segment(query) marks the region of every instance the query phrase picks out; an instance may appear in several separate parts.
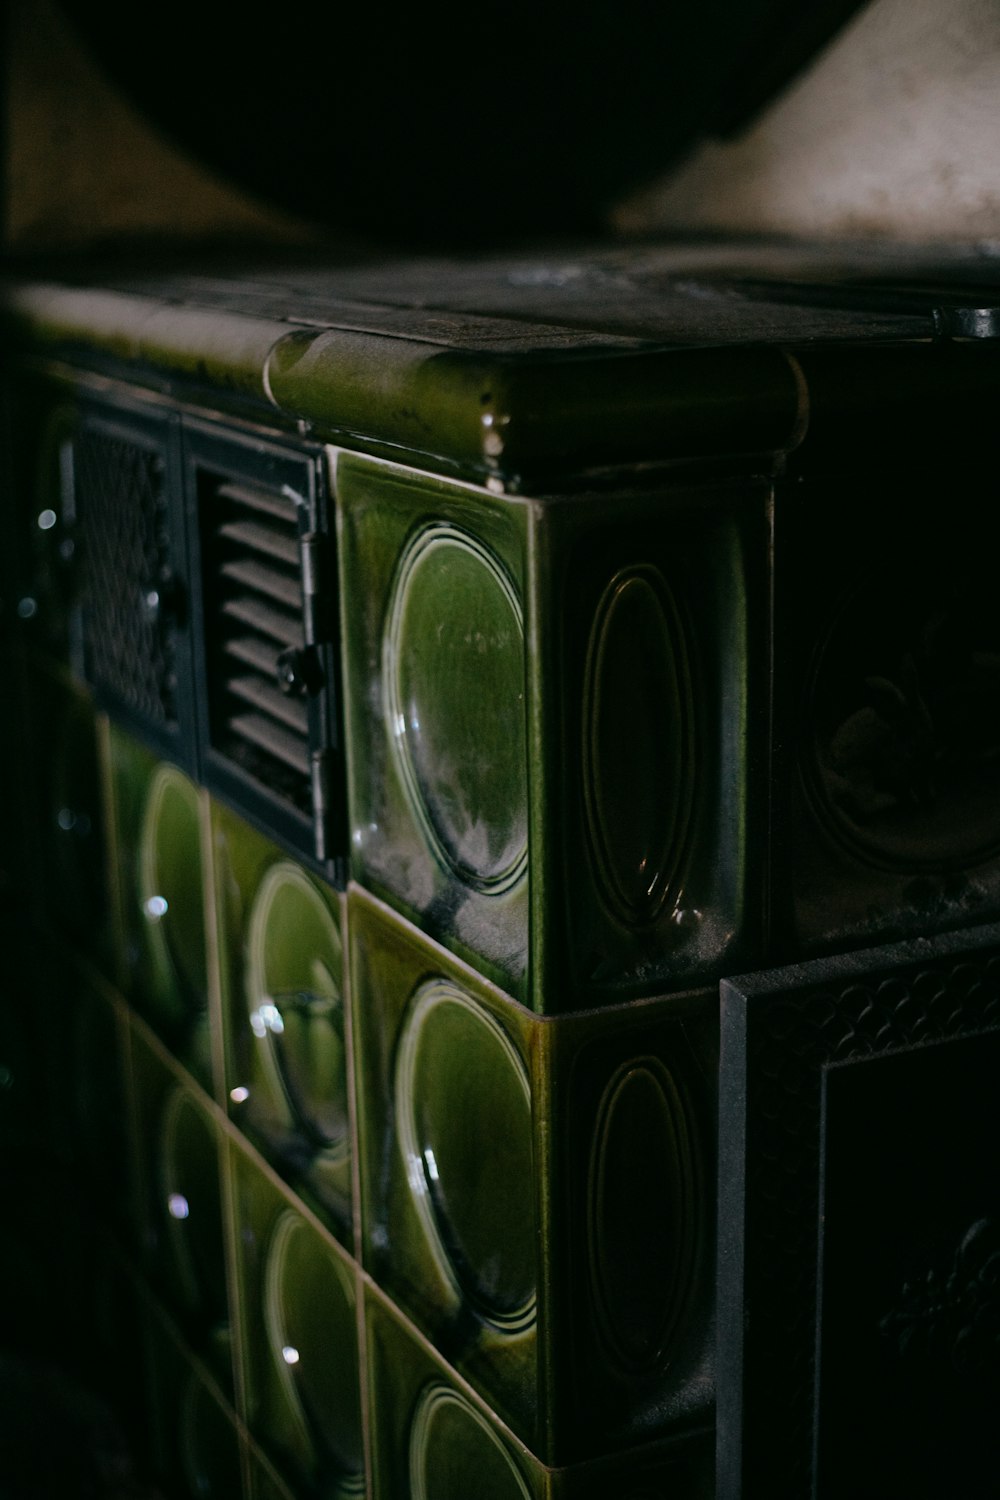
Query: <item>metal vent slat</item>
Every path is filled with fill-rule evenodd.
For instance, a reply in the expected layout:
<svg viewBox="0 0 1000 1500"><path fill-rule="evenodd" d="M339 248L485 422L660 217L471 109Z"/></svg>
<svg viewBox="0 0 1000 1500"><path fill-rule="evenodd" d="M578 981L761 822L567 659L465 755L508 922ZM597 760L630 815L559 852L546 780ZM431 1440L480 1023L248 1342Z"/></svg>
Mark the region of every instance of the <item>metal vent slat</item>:
<svg viewBox="0 0 1000 1500"><path fill-rule="evenodd" d="M308 778L310 772L308 747L290 733L257 714L245 714L231 717L228 722L230 730L236 735L272 755L284 764Z"/></svg>
<svg viewBox="0 0 1000 1500"><path fill-rule="evenodd" d="M221 571L222 576L255 592L263 594L300 614L302 606L301 582L297 577L290 578L254 561L230 561L223 564Z"/></svg>
<svg viewBox="0 0 1000 1500"><path fill-rule="evenodd" d="M304 595L301 572L299 496L277 479L270 488L255 477L239 478L203 471L199 485L204 556L210 559L212 611L211 686L212 746L277 802L309 818L314 813L310 752L313 712L306 697L281 693L276 676L280 651L305 645Z"/></svg>
<svg viewBox="0 0 1000 1500"><path fill-rule="evenodd" d="M284 646L301 645L303 633L300 622L257 600L243 597L226 600L222 607L222 614L254 629Z"/></svg>
<svg viewBox="0 0 1000 1500"><path fill-rule="evenodd" d="M239 546L277 560L297 569L300 563L298 542L294 536L285 536L273 528L250 521L234 521L219 527L219 535Z"/></svg>
<svg viewBox="0 0 1000 1500"><path fill-rule="evenodd" d="M219 499L243 506L260 514L270 515L283 522L292 524L293 529L296 521L293 500L272 492L233 482L222 482L217 485L215 492Z"/></svg>
<svg viewBox="0 0 1000 1500"><path fill-rule="evenodd" d="M229 690L235 696L250 704L304 737L308 736L308 712L305 704L299 700L286 697L279 691L257 677L239 677L230 679Z"/></svg>
<svg viewBox="0 0 1000 1500"><path fill-rule="evenodd" d="M226 655L258 671L269 681L274 680L277 666L278 651L272 643L266 643L253 636L239 636L225 640L223 648Z"/></svg>

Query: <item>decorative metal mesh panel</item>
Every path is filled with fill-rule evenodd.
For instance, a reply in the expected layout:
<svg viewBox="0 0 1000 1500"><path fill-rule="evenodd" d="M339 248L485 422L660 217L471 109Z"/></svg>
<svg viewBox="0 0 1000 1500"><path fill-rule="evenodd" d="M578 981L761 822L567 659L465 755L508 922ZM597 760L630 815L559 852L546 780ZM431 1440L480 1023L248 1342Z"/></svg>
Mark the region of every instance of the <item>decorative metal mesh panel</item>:
<svg viewBox="0 0 1000 1500"><path fill-rule="evenodd" d="M154 724L165 725L176 720L175 631L164 602L171 582L168 507L164 458L160 453L107 433L85 428L77 438L75 454L77 500L83 549L83 605L87 672L93 683Z"/></svg>

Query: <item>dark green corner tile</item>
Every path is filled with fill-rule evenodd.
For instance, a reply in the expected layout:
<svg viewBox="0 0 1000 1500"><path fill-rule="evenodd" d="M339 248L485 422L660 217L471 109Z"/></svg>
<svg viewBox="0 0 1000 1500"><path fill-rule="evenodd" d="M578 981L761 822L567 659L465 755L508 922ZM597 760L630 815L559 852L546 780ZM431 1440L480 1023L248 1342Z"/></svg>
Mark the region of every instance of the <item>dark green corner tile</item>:
<svg viewBox="0 0 1000 1500"><path fill-rule="evenodd" d="M148 1317L147 1377L153 1432L153 1473L169 1496L182 1500L239 1500L247 1494L245 1440L234 1410L208 1369L180 1336L167 1315L152 1305Z"/></svg>
<svg viewBox="0 0 1000 1500"><path fill-rule="evenodd" d="M712 1500L714 1493L714 1445L711 1432L703 1431L671 1443L650 1445L568 1468L553 1469L540 1463L396 1312L390 1302L368 1286L365 1305L374 1494L381 1500L465 1500L473 1494L481 1500L634 1500Z"/></svg>
<svg viewBox="0 0 1000 1500"><path fill-rule="evenodd" d="M343 1243L352 1243L350 1111L348 1101L344 990L343 897L321 884L228 809L213 804L211 826L225 1042L226 1093L231 1117L284 1177L302 1193Z"/></svg>
<svg viewBox="0 0 1000 1500"><path fill-rule="evenodd" d="M146 1273L188 1340L208 1362L228 1390L232 1385L231 1350L222 1179L224 1126L212 1103L163 1050L156 1038L137 1019L132 1022L131 1060L135 1102L135 1140L138 1182L138 1223L140 1258Z"/></svg>
<svg viewBox="0 0 1000 1500"><path fill-rule="evenodd" d="M246 1422L251 1433L298 1496L319 1500L345 1500L365 1493L357 1316L357 1267L333 1238L297 1205L294 1198L253 1152L234 1140L229 1146L233 1182L234 1248L240 1315L240 1341Z"/></svg>
<svg viewBox="0 0 1000 1500"><path fill-rule="evenodd" d="M351 455L337 461L353 875L536 1011L553 1013L686 986L753 959L763 943L766 813L767 487L711 483L548 501L490 494Z"/></svg>
<svg viewBox="0 0 1000 1500"><path fill-rule="evenodd" d="M658 1435L682 1434L710 1422L714 1406L715 1223L718 1049L718 994L709 990L549 1021L544 1127L551 1142L549 1212L545 1227L546 1258L551 1284L548 1343L554 1449L560 1462L573 1462Z"/></svg>
<svg viewBox="0 0 1000 1500"><path fill-rule="evenodd" d="M203 850L205 795L179 769L156 758L113 725L109 734L115 865L117 871L122 980L126 993L174 1053L209 1088L212 1076Z"/></svg>
<svg viewBox="0 0 1000 1500"><path fill-rule="evenodd" d="M362 1236L364 1266L436 1347L536 1453L549 1463L566 1463L704 1422L713 1402L712 1327L715 1078L717 1063L717 1000L710 991L556 1018L539 1018L504 996L380 902L351 886L349 904L359 1126Z"/></svg>

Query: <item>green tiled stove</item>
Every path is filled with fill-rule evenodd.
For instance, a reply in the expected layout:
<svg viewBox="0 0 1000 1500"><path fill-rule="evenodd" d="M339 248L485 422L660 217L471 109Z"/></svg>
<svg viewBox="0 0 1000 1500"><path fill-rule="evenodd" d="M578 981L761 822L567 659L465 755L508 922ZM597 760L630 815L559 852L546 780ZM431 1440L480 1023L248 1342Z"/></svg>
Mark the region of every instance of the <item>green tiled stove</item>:
<svg viewBox="0 0 1000 1500"><path fill-rule="evenodd" d="M167 1495L278 1500L692 1500L841 1494L858 1384L884 1415L862 1423L868 1460L852 1494L940 1494L941 1466L994 1462L980 1424L997 1367L956 1363L972 1293L918 1302L913 1277L966 1274L983 1289L999 1261L998 1138L984 1075L1000 1015L1000 827L1000 635L995 420L1000 320L972 265L879 267L863 254L703 245L448 263L37 274L5 287L2 644L8 696L3 872L10 974L0 1025L0 1127L45 1205L4 1229L5 1275L36 1259L39 1291L7 1333L15 1353L35 1339L127 1418L138 1465ZM914 1122L928 1093L950 1102L933 1150ZM848 1294L863 1257L873 1289L864 1307ZM79 1249L54 1241L77 1220ZM45 1295L57 1277L72 1313Z"/></svg>

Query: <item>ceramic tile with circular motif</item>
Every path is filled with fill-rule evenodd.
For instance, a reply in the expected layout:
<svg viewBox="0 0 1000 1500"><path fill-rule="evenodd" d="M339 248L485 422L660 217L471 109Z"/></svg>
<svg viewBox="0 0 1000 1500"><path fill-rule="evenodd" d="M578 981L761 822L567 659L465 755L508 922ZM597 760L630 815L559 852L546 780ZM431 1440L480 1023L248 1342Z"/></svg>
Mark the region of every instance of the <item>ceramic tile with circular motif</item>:
<svg viewBox="0 0 1000 1500"><path fill-rule="evenodd" d="M209 1371L159 1310L152 1307L146 1321L149 1345L147 1364L150 1413L153 1425L153 1474L169 1494L200 1496L207 1500L233 1500L245 1493L246 1444L235 1412Z"/></svg>
<svg viewBox="0 0 1000 1500"><path fill-rule="evenodd" d="M229 1146L234 1202L234 1239L246 1421L250 1431L295 1492L322 1500L348 1500L365 1494L357 1315L357 1267L331 1236L303 1210L251 1150L234 1141Z"/></svg>
<svg viewBox="0 0 1000 1500"><path fill-rule="evenodd" d="M224 806L214 803L211 812L213 858L224 1023L225 1089L230 1116L283 1176L297 1187L343 1243L351 1245L351 1129L348 1099L343 900Z"/></svg>
<svg viewBox="0 0 1000 1500"><path fill-rule="evenodd" d="M353 885L348 894L357 1090L363 1262L380 1286L545 1463L577 1461L657 1434L703 1426L713 1400L712 1323L716 998L708 991L559 1017L538 1017L512 1000L383 904Z"/></svg>
<svg viewBox="0 0 1000 1500"><path fill-rule="evenodd" d="M661 1444L655 1442L595 1461L557 1468L546 1467L424 1342L377 1289L366 1287L364 1312L368 1355L368 1380L374 1491L380 1500L465 1500L473 1494L484 1500L602 1500L612 1495L621 1500L659 1500L663 1495L685 1500L710 1500L714 1493L714 1456L711 1430Z"/></svg>
<svg viewBox="0 0 1000 1500"><path fill-rule="evenodd" d="M114 863L118 881L122 982L128 996L182 1063L209 1089L213 1080L204 866L206 794L175 766L158 760L114 725L109 733Z"/></svg>
<svg viewBox="0 0 1000 1500"><path fill-rule="evenodd" d="M232 1358L221 1177L223 1134L217 1111L196 1084L191 1082L139 1020L133 1020L131 1031L131 1062L135 1108L135 1135L138 1173L137 1225L141 1260L147 1273L190 1343L209 1363L227 1390L232 1388Z"/></svg>
<svg viewBox="0 0 1000 1500"><path fill-rule="evenodd" d="M674 484L609 496L596 493L546 501L452 484L374 460L341 453L337 460L353 875L537 1012L553 1013L681 987L751 959L763 940L766 799L753 744L766 729L766 485Z"/></svg>

